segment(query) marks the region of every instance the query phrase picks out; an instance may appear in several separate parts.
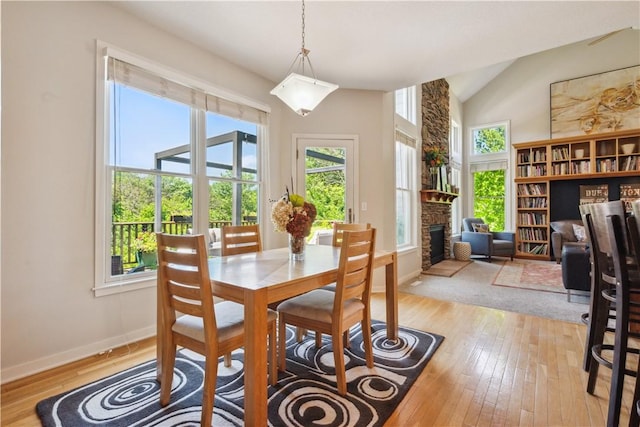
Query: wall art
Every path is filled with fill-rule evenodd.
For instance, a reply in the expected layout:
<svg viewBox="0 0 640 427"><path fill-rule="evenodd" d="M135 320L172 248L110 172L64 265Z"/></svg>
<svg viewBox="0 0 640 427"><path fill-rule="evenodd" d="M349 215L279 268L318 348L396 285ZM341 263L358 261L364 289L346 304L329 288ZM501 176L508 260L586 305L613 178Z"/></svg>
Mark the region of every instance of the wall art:
<svg viewBox="0 0 640 427"><path fill-rule="evenodd" d="M573 79L552 83L550 87L550 104L551 138L555 138L603 133L623 130L640 128L640 65Z"/></svg>

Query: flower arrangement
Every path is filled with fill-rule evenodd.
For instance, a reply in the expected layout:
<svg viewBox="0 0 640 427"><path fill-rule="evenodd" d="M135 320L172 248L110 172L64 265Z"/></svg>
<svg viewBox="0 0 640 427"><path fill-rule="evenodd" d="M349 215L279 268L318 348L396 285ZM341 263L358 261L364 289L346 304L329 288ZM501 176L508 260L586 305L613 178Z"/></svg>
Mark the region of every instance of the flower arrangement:
<svg viewBox="0 0 640 427"><path fill-rule="evenodd" d="M143 232L133 241L132 245L136 252L147 253L152 253L157 251L157 247L156 236L154 232Z"/></svg>
<svg viewBox="0 0 640 427"><path fill-rule="evenodd" d="M436 167L441 166L445 164L445 153L441 148L437 147L428 147L424 149L424 159L427 165L427 166Z"/></svg>
<svg viewBox="0 0 640 427"><path fill-rule="evenodd" d="M287 187L285 195L274 203L272 207L271 218L277 232L287 232L296 238L302 238L307 237L310 233L312 225L318 212L312 203L306 202L302 196L295 194L290 194Z"/></svg>

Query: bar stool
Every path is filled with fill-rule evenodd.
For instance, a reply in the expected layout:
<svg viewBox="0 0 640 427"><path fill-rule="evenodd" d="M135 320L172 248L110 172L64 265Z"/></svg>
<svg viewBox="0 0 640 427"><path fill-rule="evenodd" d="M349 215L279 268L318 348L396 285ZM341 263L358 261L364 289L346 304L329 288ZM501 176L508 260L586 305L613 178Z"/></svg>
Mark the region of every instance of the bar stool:
<svg viewBox="0 0 640 427"><path fill-rule="evenodd" d="M614 328L609 325L615 318L615 294L612 288L615 281L609 254L601 246L601 242L608 248L608 234L605 219L606 215L613 214L624 215L624 207L621 201L583 205L579 206L590 246L591 280L591 296L589 313L582 316L583 320L587 325L583 369L588 372L593 372L590 376L590 381L587 388L588 393L592 393L597 379L598 366L592 367L593 354L595 345L598 353L604 350L608 351L612 350L612 345L606 345L602 348L605 332L614 332Z"/></svg>
<svg viewBox="0 0 640 427"><path fill-rule="evenodd" d="M632 323L640 324L640 303L633 301L631 297L631 282L629 278L629 247L624 219L624 207L621 201L595 204L591 206L591 215L587 216L592 240L592 252L600 270L600 280L594 279L602 285L602 291L592 297L600 299L597 310L590 322L595 324L589 328L593 334L592 359L589 365L589 376L587 391L593 394L600 364L607 366L612 370L608 413L607 418L607 426L618 426L625 375L636 376L636 371L626 369L626 358L628 352L639 354L638 349L628 347L628 336L640 337L640 335L630 332L629 328ZM611 310L615 314L614 344L604 344L604 334L611 318ZM613 355L610 360L603 355L612 351Z"/></svg>
<svg viewBox="0 0 640 427"><path fill-rule="evenodd" d="M608 426L617 426L619 421L625 374L637 377L637 371L629 371L626 367L626 358L628 352L639 354L639 350L628 348L628 336L635 336L629 330L629 326L633 323L640 324L640 302L632 300L630 289L631 285L627 260L628 251L623 231L625 227L624 217L613 215L606 218L609 231L609 242L612 249L611 253L615 275L616 315L615 336L612 374L607 422ZM635 418L633 409L630 418L630 422Z"/></svg>
<svg viewBox="0 0 640 427"><path fill-rule="evenodd" d="M627 230L629 234L629 240L631 243L636 264L640 266L640 200L637 200L631 203L633 214L634 215L627 218ZM629 426L637 427L640 426L640 381L637 374L634 389L633 402L635 402L635 409L633 407L630 415ZM638 362L637 372L640 372L640 359L639 357Z"/></svg>

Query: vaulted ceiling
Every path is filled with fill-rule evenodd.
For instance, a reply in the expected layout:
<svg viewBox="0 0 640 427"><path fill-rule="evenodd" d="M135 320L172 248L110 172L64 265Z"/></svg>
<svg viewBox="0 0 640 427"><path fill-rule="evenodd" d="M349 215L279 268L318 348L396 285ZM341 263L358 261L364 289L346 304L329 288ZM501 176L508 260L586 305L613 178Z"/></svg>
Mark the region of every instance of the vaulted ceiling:
<svg viewBox="0 0 640 427"><path fill-rule="evenodd" d="M387 91L440 78L451 77L452 89L463 100L519 57L581 41L587 43L617 30L626 29L640 35L640 1L329 1L307 0L305 15L305 41L317 78L339 84L343 88L379 90ZM276 83L284 77L301 45L301 1L126 1L111 3L144 20Z"/></svg>

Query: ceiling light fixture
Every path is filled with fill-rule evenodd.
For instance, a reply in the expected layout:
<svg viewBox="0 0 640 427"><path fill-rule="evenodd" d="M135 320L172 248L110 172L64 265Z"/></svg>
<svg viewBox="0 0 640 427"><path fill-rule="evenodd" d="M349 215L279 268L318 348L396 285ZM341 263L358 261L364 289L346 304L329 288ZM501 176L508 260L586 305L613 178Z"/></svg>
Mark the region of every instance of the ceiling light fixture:
<svg viewBox="0 0 640 427"><path fill-rule="evenodd" d="M294 111L301 116L306 116L328 95L340 86L319 80L315 76L309 56L310 51L305 48L305 7L304 0L302 0L302 46L300 51L296 56L289 70L288 76L269 93L278 97ZM305 62L308 62L309 68L311 72L311 77L304 75L305 71ZM296 64L300 74L292 71Z"/></svg>

